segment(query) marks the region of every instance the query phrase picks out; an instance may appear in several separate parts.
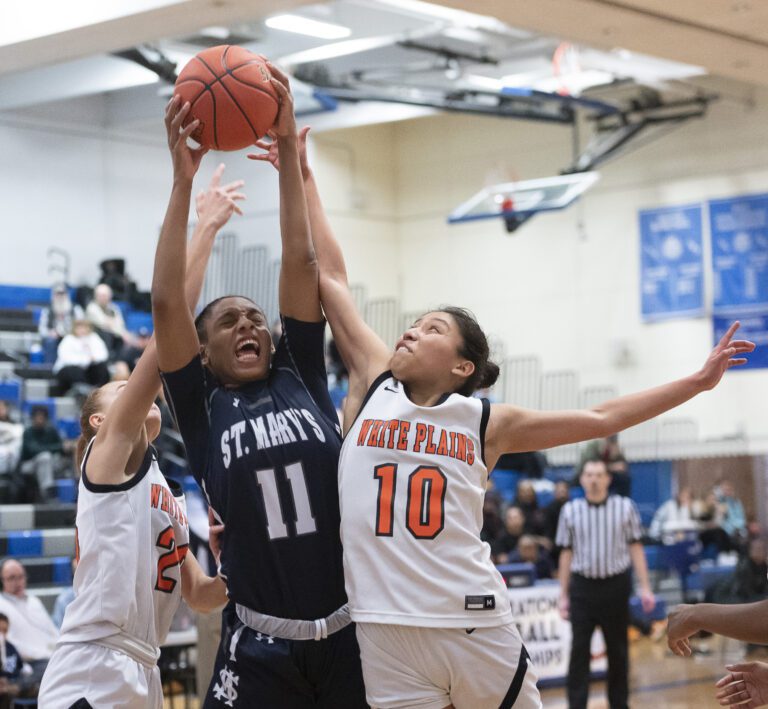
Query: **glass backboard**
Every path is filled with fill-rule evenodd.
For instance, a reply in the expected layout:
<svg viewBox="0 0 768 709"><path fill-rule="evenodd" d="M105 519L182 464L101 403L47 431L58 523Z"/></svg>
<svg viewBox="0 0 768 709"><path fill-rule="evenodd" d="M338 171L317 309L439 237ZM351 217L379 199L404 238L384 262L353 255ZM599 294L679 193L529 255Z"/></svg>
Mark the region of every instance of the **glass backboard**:
<svg viewBox="0 0 768 709"><path fill-rule="evenodd" d="M484 188L468 200L457 207L448 217L449 224L498 217L528 217L539 212L557 210L567 207L600 178L598 172L584 172L546 178L495 184Z"/></svg>

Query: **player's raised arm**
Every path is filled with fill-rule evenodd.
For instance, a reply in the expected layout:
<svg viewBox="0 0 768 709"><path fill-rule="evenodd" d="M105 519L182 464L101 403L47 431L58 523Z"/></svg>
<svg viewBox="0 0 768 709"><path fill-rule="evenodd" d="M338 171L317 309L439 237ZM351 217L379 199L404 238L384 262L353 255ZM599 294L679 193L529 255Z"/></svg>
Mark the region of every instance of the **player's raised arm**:
<svg viewBox="0 0 768 709"><path fill-rule="evenodd" d="M191 197L192 182L205 151L192 149L187 144L187 140L198 124L197 120L191 122L182 130L182 124L189 111L189 104L180 105L180 99L174 95L166 109L165 120L168 142L173 164L173 186L156 251L152 288L152 310L158 349L157 358L160 369L164 371L174 371L186 365L200 349L191 312L187 304L184 285L187 243L187 226Z"/></svg>
<svg viewBox="0 0 768 709"><path fill-rule="evenodd" d="M503 404L492 406L486 438L486 460L490 470L502 453L532 451L607 436L655 417L687 401L700 393L715 387L729 367L744 364L747 360L741 356L754 350L754 342L732 339L740 323L735 322L712 351L701 369L694 374L661 386L611 400L590 409L566 411L534 411Z"/></svg>
<svg viewBox="0 0 768 709"><path fill-rule="evenodd" d="M280 153L281 165L279 172L280 198L280 223L282 250L279 290L280 313L308 323L323 320L320 306L317 262L311 237L297 144L297 130L289 78L275 66L268 62L269 69L273 76L272 81L280 99L280 105L272 132Z"/></svg>
<svg viewBox="0 0 768 709"><path fill-rule="evenodd" d="M350 388L347 412L355 413L370 383L386 369L391 353L389 349L365 322L358 311L350 292L345 262L340 246L335 238L323 207L316 181L307 159L306 140L309 128L305 127L299 132L298 139L299 156L312 237L319 268L320 296L324 312L330 323L335 341L350 375ZM255 145L263 149L265 153L249 154L248 158L270 162L277 170L281 169L281 148L271 133L272 142L258 141ZM345 416L345 420L351 420L354 416Z"/></svg>

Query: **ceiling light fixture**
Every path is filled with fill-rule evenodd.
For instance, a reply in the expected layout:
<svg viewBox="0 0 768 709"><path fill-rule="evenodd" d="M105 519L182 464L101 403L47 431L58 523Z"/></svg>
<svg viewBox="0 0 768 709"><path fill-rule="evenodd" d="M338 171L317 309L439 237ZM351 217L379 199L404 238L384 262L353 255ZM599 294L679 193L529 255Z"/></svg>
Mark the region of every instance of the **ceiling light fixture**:
<svg viewBox="0 0 768 709"><path fill-rule="evenodd" d="M268 18L265 22L266 26L270 28L325 39L342 39L351 36L351 29L344 26L330 23L322 22L297 15L289 14L284 14Z"/></svg>

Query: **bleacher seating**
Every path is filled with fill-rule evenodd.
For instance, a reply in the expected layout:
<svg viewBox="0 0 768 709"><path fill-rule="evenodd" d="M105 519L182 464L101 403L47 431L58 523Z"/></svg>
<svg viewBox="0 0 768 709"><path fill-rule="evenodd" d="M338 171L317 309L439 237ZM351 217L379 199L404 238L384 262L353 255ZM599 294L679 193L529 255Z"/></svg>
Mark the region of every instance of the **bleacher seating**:
<svg viewBox="0 0 768 709"><path fill-rule="evenodd" d="M50 613L57 596L63 588L71 584L71 560L75 552L75 505L59 503L42 505L0 505L0 557L11 556L18 558L27 570L29 592L40 597Z"/></svg>

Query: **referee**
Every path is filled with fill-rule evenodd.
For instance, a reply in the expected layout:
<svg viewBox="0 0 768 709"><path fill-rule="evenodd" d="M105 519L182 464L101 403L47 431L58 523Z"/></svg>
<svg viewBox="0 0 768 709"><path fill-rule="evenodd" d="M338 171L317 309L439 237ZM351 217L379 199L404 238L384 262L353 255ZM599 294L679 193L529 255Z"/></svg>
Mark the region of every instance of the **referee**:
<svg viewBox="0 0 768 709"><path fill-rule="evenodd" d="M630 564L634 569L641 591L642 606L645 612L652 611L656 603L649 584L647 566L641 541L642 532L638 510L629 498L608 494L611 477L604 461L598 459L585 461L579 478L586 498L569 501L562 509L555 543L562 548L559 567L561 590L560 603L561 615L571 621L573 637L567 682L569 709L586 709L589 689L591 638L596 627L600 625L605 640L608 658L608 700L611 709L626 709L628 705L628 648L629 602L632 588Z"/></svg>

